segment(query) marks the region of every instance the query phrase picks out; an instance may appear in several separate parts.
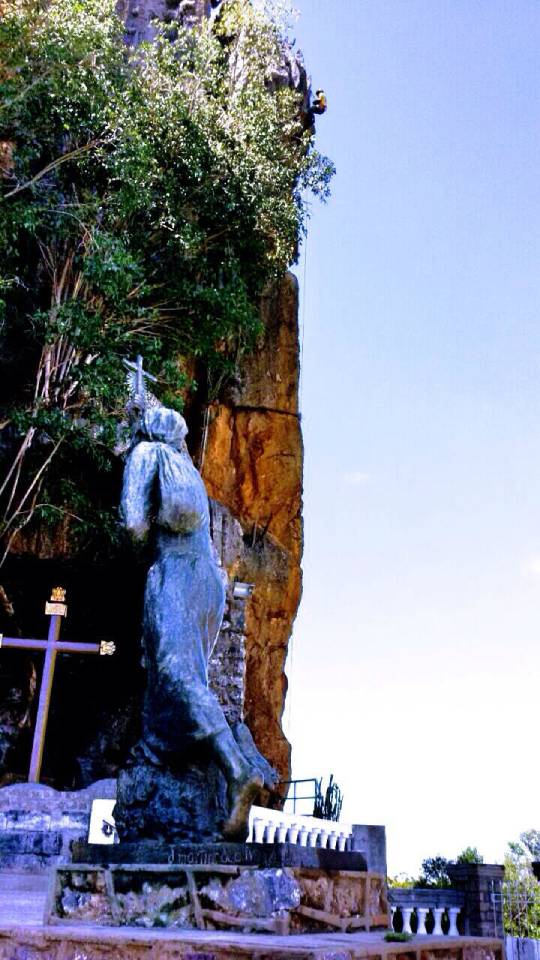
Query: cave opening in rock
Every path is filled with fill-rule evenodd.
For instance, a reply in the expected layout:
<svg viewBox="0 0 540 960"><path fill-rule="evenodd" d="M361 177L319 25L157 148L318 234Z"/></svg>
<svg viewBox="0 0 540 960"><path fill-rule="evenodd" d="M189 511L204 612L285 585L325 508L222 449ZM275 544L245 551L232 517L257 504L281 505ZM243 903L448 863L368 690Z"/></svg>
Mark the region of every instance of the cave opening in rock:
<svg viewBox="0 0 540 960"><path fill-rule="evenodd" d="M42 639L46 638L49 622L43 610L54 586L64 586L67 592L68 615L62 623L61 639L87 642L112 640L117 648L113 657L60 654L57 658L46 739L41 781L58 789L80 788L104 777L114 776L137 735L143 684L139 638L146 567L142 560L123 555L102 563L79 557L63 560L38 560L33 557L10 558L3 569L2 584L13 607L13 614L0 606L0 630L5 635ZM43 659L41 652L0 649L0 784L26 779L27 775Z"/></svg>

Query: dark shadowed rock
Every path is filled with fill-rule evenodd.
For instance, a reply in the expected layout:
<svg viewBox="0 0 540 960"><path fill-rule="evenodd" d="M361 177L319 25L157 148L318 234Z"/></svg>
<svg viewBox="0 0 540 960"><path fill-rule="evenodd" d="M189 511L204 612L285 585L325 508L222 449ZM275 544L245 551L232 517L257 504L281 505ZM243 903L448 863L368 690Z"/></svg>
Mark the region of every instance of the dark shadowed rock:
<svg viewBox="0 0 540 960"><path fill-rule="evenodd" d="M186 764L173 770L158 769L140 757L118 775L117 802L114 812L118 833L124 841L138 840L142 837L170 842L197 839L202 840L221 840L221 827L227 815L226 783L224 778L215 764Z"/></svg>
<svg viewBox="0 0 540 960"><path fill-rule="evenodd" d="M286 869L280 870L263 870L244 872L237 878L229 882L222 890L220 897L220 905L225 911L243 916L264 917L273 916L283 911L293 909L300 905L301 895L300 886L293 874Z"/></svg>

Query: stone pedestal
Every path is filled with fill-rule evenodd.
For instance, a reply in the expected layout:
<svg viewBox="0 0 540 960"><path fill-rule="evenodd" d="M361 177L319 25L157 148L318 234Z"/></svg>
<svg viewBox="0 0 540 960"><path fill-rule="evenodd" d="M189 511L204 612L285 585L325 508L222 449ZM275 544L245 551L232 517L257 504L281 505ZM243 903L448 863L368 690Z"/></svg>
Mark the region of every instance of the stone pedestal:
<svg viewBox="0 0 540 960"><path fill-rule="evenodd" d="M496 864L454 864L448 866L448 872L455 889L463 891L465 895L464 913L465 917L465 935L485 937L502 936L503 932L502 913L502 906L499 898L493 899L492 895L494 888L496 892L500 893L500 884L504 876L504 867Z"/></svg>
<svg viewBox="0 0 540 960"><path fill-rule="evenodd" d="M264 868L211 864L196 866L138 864L104 867L79 864L54 869L45 922L52 925L95 924L102 926L127 926L181 930L242 930L286 934L303 932L369 930L374 927L388 928L389 918L385 877L365 872L296 867Z"/></svg>

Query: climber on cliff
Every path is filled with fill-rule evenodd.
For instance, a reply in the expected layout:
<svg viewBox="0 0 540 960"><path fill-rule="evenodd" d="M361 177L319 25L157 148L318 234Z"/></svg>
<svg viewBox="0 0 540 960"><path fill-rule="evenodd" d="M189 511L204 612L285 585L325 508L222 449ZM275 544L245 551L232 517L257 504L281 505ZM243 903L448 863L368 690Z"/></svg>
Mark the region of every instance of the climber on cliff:
<svg viewBox="0 0 540 960"><path fill-rule="evenodd" d="M328 102L324 90L318 89L314 100L309 108L308 114L310 122L310 126L314 124L315 115L323 115L327 110Z"/></svg>

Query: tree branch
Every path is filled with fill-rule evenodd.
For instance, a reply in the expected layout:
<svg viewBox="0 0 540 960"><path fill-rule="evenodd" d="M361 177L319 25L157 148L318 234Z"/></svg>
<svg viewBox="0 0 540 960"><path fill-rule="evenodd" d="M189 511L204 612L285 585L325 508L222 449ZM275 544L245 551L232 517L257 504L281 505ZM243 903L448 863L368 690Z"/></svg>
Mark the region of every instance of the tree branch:
<svg viewBox="0 0 540 960"><path fill-rule="evenodd" d="M65 162L83 154L89 151L102 142L100 139L95 139L82 146L71 151L52 161L27 182L18 186L4 195L3 199L7 199L32 186L50 172Z"/></svg>

